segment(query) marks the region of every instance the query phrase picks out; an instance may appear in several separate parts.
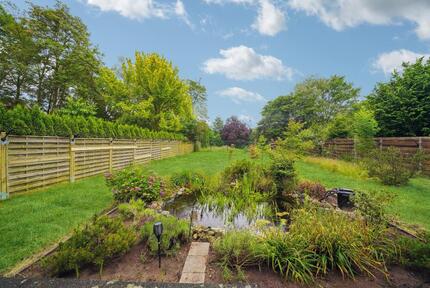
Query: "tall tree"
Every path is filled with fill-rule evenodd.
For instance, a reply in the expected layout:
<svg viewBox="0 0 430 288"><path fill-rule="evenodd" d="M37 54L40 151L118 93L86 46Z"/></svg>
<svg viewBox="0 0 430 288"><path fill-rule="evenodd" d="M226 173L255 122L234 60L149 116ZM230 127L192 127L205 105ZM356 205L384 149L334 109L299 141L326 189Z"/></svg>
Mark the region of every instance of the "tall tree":
<svg viewBox="0 0 430 288"><path fill-rule="evenodd" d="M58 1L53 8L31 5L28 17L25 21L25 27L31 31L33 40L38 49L37 60L34 73L35 84L29 94L34 97L39 105L44 108L47 112L51 112L63 106L66 100L67 96L82 97L88 100L94 100L95 96L95 77L98 71L100 65L99 54L98 50L91 45L89 38L89 34L86 27L79 18L71 15L67 6Z"/></svg>
<svg viewBox="0 0 430 288"><path fill-rule="evenodd" d="M369 105L374 112L374 114L380 128L379 135L384 136L426 136L430 135L430 60L425 61L421 58L413 64L403 64L403 73L394 72L389 82L377 84L373 92L368 98Z"/></svg>
<svg viewBox="0 0 430 288"><path fill-rule="evenodd" d="M251 129L243 122L239 120L236 116L232 116L226 120L226 124L225 124L221 133L221 137L225 144L230 145L234 145L238 147L242 147L248 144L250 139Z"/></svg>
<svg viewBox="0 0 430 288"><path fill-rule="evenodd" d="M262 119L259 123L258 127L260 134L263 134L266 138L271 139L279 137L288 125L288 121L291 119L304 124L304 128L308 128L315 125L325 125L335 117L339 113L345 112L351 109L353 104L356 103L360 89L354 88L352 84L347 82L344 77L335 75L329 78L319 78L311 77L296 85L294 91L286 96L281 96L271 101L263 108L262 115Z"/></svg>
<svg viewBox="0 0 430 288"><path fill-rule="evenodd" d="M188 87L186 83L179 78L178 69L173 66L171 62L155 53L148 54L136 52L134 60L126 58L122 64L121 77L127 89L127 96L115 105L119 111L119 120L128 124L133 124L154 130L180 131L186 123L194 118L192 110L192 100L188 92Z"/></svg>
<svg viewBox="0 0 430 288"><path fill-rule="evenodd" d="M35 63L37 50L33 40L31 30L26 29L24 19L16 19L10 14L0 5L0 82L0 100L5 103L9 107L20 103L24 103L26 99L23 96L34 83L33 66Z"/></svg>
<svg viewBox="0 0 430 288"><path fill-rule="evenodd" d="M193 109L193 111L196 117L201 120L207 120L208 118L207 103L207 94L206 87L199 82L201 81L197 82L192 80L187 80L186 82L188 85L189 93L192 99Z"/></svg>
<svg viewBox="0 0 430 288"><path fill-rule="evenodd" d="M221 134L222 130L224 126L224 123L222 119L220 118L222 117L217 116L214 120L213 125L212 123L212 127L214 131L215 132Z"/></svg>

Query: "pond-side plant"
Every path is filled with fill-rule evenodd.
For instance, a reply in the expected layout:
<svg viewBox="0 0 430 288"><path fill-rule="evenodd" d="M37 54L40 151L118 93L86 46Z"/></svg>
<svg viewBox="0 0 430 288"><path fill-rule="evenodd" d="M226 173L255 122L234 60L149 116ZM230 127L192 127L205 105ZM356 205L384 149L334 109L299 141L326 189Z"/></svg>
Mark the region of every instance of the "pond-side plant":
<svg viewBox="0 0 430 288"><path fill-rule="evenodd" d="M192 193L196 193L200 192L204 189L205 189L207 182L205 175L199 172L191 171L184 171L182 172L176 173L171 176L170 180L172 185L177 188L185 188L187 192Z"/></svg>
<svg viewBox="0 0 430 288"><path fill-rule="evenodd" d="M300 195L306 194L307 195L317 200L320 200L324 198L327 192L324 186L318 182L306 181L300 181L298 184L296 189Z"/></svg>
<svg viewBox="0 0 430 288"><path fill-rule="evenodd" d="M222 269L225 280L232 280L233 275L236 275L239 280L244 280L244 268L252 266L259 266L264 260L263 254L264 244L253 233L248 230L234 230L227 232L223 237L216 239L213 246L217 255L220 266Z"/></svg>
<svg viewBox="0 0 430 288"><path fill-rule="evenodd" d="M182 219L178 219L173 216L157 214L152 220L147 222L143 225L141 230L141 234L143 241L146 241L149 250L151 254L155 255L158 250L158 241L153 232L153 227L154 223L159 222L163 223L163 233L161 239L161 252L167 255L172 255L179 249L181 245L189 241L190 226L189 221Z"/></svg>
<svg viewBox="0 0 430 288"><path fill-rule="evenodd" d="M291 214L292 222L287 233L277 229L270 229L265 233L266 253L269 262L274 270L279 272L288 279L305 283L313 282L315 277L326 274L332 270L339 270L343 276L352 278L359 272L371 275L376 269L384 273L386 260L396 252L396 244L386 235L386 230L378 226L367 225L361 219L354 219L335 211L315 208L311 207L306 209L295 209Z"/></svg>
<svg viewBox="0 0 430 288"><path fill-rule="evenodd" d="M132 220L134 225L137 225L141 220L145 218L153 217L158 213L154 210L149 208L146 208L146 203L141 199L136 199L138 200L131 199L130 202L126 203L120 203L118 206L118 212L124 220Z"/></svg>
<svg viewBox="0 0 430 288"><path fill-rule="evenodd" d="M100 274L102 274L104 265L107 261L128 251L138 238L132 228L125 227L121 220L103 216L98 218L94 218L93 221L82 229L76 230L71 238L65 242L60 244L57 252L45 260L42 265L46 271L52 275L58 276L71 271L75 271L77 277L79 277L79 271L83 266L91 264L98 266Z"/></svg>
<svg viewBox="0 0 430 288"><path fill-rule="evenodd" d="M416 175L424 158L423 154L419 152L413 155L406 155L397 148L395 147L388 147L388 148L381 150L374 149L364 160L365 165L368 171L369 176L378 178L384 185L404 185L408 183L410 178Z"/></svg>
<svg viewBox="0 0 430 288"><path fill-rule="evenodd" d="M400 255L400 263L410 268L429 273L430 269L430 233L427 233L421 240L403 236L398 238L397 242L401 250Z"/></svg>
<svg viewBox="0 0 430 288"><path fill-rule="evenodd" d="M353 198L354 205L359 214L368 222L372 224L379 225L385 225L389 219L388 218L387 207L392 201L395 196L394 196L392 192L386 191L367 192L361 191L355 191Z"/></svg>
<svg viewBox="0 0 430 288"><path fill-rule="evenodd" d="M112 190L114 198L118 202L128 202L132 199L140 199L146 203L150 203L165 195L167 191L166 184L162 178L154 174L149 174L141 168L135 167L129 167L114 174L110 174L106 175L106 180L108 185Z"/></svg>

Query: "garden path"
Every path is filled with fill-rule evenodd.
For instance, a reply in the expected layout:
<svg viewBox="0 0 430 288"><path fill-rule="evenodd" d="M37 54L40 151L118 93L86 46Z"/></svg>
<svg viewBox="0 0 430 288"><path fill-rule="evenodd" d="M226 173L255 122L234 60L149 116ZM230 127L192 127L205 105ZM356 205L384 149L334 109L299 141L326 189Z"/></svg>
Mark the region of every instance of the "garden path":
<svg viewBox="0 0 430 288"><path fill-rule="evenodd" d="M210 243L206 242L192 242L183 268L182 273L180 280L180 283L190 283L197 284L204 283L205 277L206 265L208 257Z"/></svg>

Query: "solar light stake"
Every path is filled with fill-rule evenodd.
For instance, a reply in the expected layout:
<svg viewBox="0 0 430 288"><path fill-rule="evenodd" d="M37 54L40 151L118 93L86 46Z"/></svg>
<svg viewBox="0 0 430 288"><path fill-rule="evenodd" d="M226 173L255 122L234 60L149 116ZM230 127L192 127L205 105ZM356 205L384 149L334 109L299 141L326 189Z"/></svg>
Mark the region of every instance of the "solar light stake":
<svg viewBox="0 0 430 288"><path fill-rule="evenodd" d="M161 268L161 238L163 231L163 226L161 222L155 222L153 226L153 231L156 237L157 237L158 243L158 252L159 264L159 268Z"/></svg>

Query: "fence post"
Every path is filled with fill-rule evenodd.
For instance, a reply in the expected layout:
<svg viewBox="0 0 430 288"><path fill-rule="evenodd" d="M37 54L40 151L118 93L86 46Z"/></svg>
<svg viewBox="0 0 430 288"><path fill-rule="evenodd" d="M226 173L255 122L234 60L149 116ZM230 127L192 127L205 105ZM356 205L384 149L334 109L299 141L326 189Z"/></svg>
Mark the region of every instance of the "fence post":
<svg viewBox="0 0 430 288"><path fill-rule="evenodd" d="M133 144L134 148L133 149L133 158L132 163L133 165L136 164L136 148L135 148L137 145L137 139L134 139Z"/></svg>
<svg viewBox="0 0 430 288"><path fill-rule="evenodd" d="M353 147L354 159L357 159L357 155L356 142L356 136L354 136L353 139Z"/></svg>
<svg viewBox="0 0 430 288"><path fill-rule="evenodd" d="M70 139L69 148L69 182L71 183L75 182L75 152L73 149L73 148L75 144L75 140L74 136Z"/></svg>
<svg viewBox="0 0 430 288"><path fill-rule="evenodd" d="M418 141L419 147L418 146L419 150L420 154L422 151L422 137L419 137ZM422 172L423 163L423 159L424 158L420 157L419 162L419 171Z"/></svg>
<svg viewBox="0 0 430 288"><path fill-rule="evenodd" d="M113 171L113 138L110 138L110 140L109 147L110 145L109 154L109 173L112 173Z"/></svg>
<svg viewBox="0 0 430 288"><path fill-rule="evenodd" d="M383 144L383 139L381 136L379 139L379 148L382 152Z"/></svg>
<svg viewBox="0 0 430 288"><path fill-rule="evenodd" d="M0 193L2 192L6 194L5 198L6 196L7 198L8 188L8 158L7 160L8 154L8 141L6 133L1 132L3 133L0 133L0 182ZM0 201L2 198L4 197L0 197Z"/></svg>

